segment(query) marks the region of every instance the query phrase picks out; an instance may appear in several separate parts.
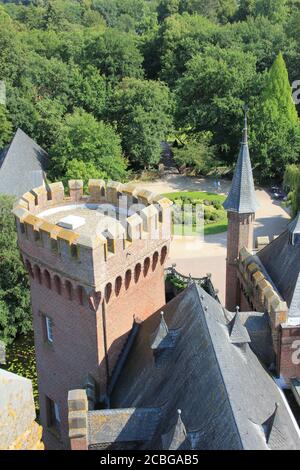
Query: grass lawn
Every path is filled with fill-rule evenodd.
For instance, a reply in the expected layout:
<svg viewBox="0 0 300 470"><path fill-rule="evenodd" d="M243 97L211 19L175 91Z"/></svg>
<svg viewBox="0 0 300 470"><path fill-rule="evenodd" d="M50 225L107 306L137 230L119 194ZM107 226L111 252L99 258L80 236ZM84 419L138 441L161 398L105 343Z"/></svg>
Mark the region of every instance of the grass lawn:
<svg viewBox="0 0 300 470"><path fill-rule="evenodd" d="M218 201L222 204L226 198L226 196L215 193L210 192L194 191L181 191L179 192L164 193L163 196L168 198L173 201L180 199L184 200L186 199L195 200L199 200L199 202L208 201ZM204 235L210 235L225 232L228 224L226 211L222 211L224 213L220 219L216 221L205 220ZM183 235L183 230L182 225L174 224L173 227L173 235ZM186 236L197 235L196 227L186 227L184 235Z"/></svg>
<svg viewBox="0 0 300 470"><path fill-rule="evenodd" d="M177 199L186 198L195 199L199 199L199 201L210 200L217 200L223 203L226 198L226 196L219 194L210 192L200 191L180 191L176 192L164 193L163 196L168 198L173 201Z"/></svg>

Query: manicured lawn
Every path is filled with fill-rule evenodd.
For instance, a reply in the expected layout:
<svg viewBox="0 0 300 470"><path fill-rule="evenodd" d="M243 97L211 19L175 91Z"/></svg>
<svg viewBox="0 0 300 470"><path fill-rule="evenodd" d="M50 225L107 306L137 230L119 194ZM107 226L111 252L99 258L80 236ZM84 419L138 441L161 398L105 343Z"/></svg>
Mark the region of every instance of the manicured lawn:
<svg viewBox="0 0 300 470"><path fill-rule="evenodd" d="M186 198L195 199L199 199L199 201L210 200L219 200L222 204L226 198L226 196L215 193L210 192L198 191L179 191L177 192L165 193L162 195L173 201L177 199Z"/></svg>
<svg viewBox="0 0 300 470"><path fill-rule="evenodd" d="M192 191L181 191L179 192L166 193L162 195L173 201L173 202L179 200L185 201L190 200L194 205L196 200L200 202L209 201L217 201L221 204L223 203L226 197L222 195L210 192ZM225 232L227 229L228 222L227 221L227 216L226 212L222 209L218 209L219 218L215 221L211 220L205 220L204 235L210 235ZM186 227L183 234L183 226L178 224L173 224L173 235L183 235L188 236L197 235L197 230L195 226L191 227L191 226ZM204 209L207 211L210 206L204 206Z"/></svg>

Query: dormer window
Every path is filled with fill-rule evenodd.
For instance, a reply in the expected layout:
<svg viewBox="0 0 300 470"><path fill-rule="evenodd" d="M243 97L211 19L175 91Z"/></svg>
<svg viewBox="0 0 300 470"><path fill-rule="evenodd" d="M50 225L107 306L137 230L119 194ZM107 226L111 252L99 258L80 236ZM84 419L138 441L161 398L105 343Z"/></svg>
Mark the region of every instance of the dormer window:
<svg viewBox="0 0 300 470"><path fill-rule="evenodd" d="M151 341L151 348L153 351L154 356L155 364L158 367L163 365L168 357L170 352L174 349L175 345L179 332L178 330L169 330L164 318L164 312L161 312L161 318L160 323L158 327L152 336Z"/></svg>
<svg viewBox="0 0 300 470"><path fill-rule="evenodd" d="M300 243L300 234L298 233L299 234L294 234L293 237L293 245L299 245Z"/></svg>
<svg viewBox="0 0 300 470"><path fill-rule="evenodd" d="M292 222L288 225L288 229L290 233L290 244L294 246L300 244L300 212L299 210L298 214Z"/></svg>

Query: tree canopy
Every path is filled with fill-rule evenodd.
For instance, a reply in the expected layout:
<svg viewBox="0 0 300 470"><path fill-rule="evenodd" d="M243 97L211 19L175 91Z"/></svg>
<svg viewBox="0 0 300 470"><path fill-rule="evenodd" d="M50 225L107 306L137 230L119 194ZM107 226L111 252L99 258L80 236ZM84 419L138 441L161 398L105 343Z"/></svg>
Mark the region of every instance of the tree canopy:
<svg viewBox="0 0 300 470"><path fill-rule="evenodd" d="M89 169L95 168L104 176L121 181L126 176L126 162L122 155L121 144L119 137L112 125L96 120L94 116L81 109L76 109L74 113L66 115L61 125L61 128L51 149L50 155L53 163L52 172L53 176L74 172L74 160L90 164Z"/></svg>
<svg viewBox="0 0 300 470"><path fill-rule="evenodd" d="M286 164L298 161L300 150L300 124L295 105L292 99L292 93L287 71L283 57L280 53L275 60L270 70L266 75L264 84L261 95L261 100L257 105L255 111L255 118L252 135L253 149L253 160L259 170L262 177L266 179L276 175L279 169L284 168Z"/></svg>
<svg viewBox="0 0 300 470"><path fill-rule="evenodd" d="M17 334L26 333L31 330L31 320L30 297L28 286L28 278L22 263L17 245L17 238L14 217L11 212L14 199L8 196L0 195L0 270L1 274L0 279L0 341L9 342L15 338Z"/></svg>
<svg viewBox="0 0 300 470"><path fill-rule="evenodd" d="M168 87L164 84L158 81L150 81L126 78L119 85L115 90L112 100L112 104L113 116L117 123L117 127L122 137L122 144L125 154L130 156L130 161L135 168L141 168L159 163L161 153L161 143L172 129L172 101Z"/></svg>
<svg viewBox="0 0 300 470"><path fill-rule="evenodd" d="M11 133L19 126L52 155L51 178L66 178L67 174L77 174L82 162L89 166L86 174L102 174L107 178L126 177L126 171L138 171L145 167L158 165L162 141L171 141L174 133L185 133L192 149L204 133L211 136L208 152L212 150L216 161L230 166L235 162L242 123L242 106L246 101L250 108L249 123L255 175L259 180L281 176L284 165L299 161L298 128L298 111L291 101L291 84L299 79L300 61L300 47L299 32L300 4L298 0L33 0L0 1L0 65L7 92L5 109L0 109L0 148L6 144ZM110 165L106 164L102 149L97 160L91 141L94 132L106 141L104 129L122 145L117 152L113 143ZM90 153L80 157L74 143L70 146L73 156L67 149L66 141L74 138L74 121L83 126ZM97 137L96 149L100 146L100 137Z"/></svg>

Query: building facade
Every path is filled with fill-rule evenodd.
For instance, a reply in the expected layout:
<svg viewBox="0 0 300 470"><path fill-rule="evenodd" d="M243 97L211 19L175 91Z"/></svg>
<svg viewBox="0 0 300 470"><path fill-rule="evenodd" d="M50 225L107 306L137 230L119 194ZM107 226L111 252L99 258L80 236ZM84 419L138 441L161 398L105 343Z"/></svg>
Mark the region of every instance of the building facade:
<svg viewBox="0 0 300 470"><path fill-rule="evenodd" d="M270 243L268 237L260 237L257 241L255 250L253 240L253 234L255 215L258 205L256 198L247 138L247 117L245 123L240 151L230 191L224 205L228 213L227 258L226 283L226 308L232 311L237 306L243 311L253 311L263 312L267 314L275 356L275 363L267 366L274 368L278 377L281 376L287 384L291 384L291 380L300 376L300 214L293 220L284 232Z"/></svg>
<svg viewBox="0 0 300 470"><path fill-rule="evenodd" d="M99 180L89 180L89 196L83 195L83 181L74 180L69 182L69 196L65 196L65 189L61 183L50 184L48 190L41 186L24 195L15 206L14 211L16 217L20 249L30 278L35 344L39 385L40 417L44 432L43 438L47 449L69 448L67 401L68 391L73 388L79 388L91 382L96 384L97 396L104 407L107 400L107 391L118 359L127 342L134 321L144 320L165 303L164 266L168 252L170 236L170 200L158 198L148 191L137 191L133 186L112 182L107 184Z"/></svg>

